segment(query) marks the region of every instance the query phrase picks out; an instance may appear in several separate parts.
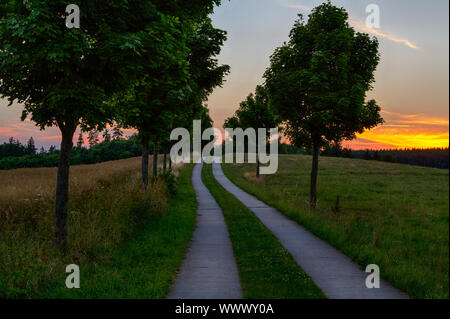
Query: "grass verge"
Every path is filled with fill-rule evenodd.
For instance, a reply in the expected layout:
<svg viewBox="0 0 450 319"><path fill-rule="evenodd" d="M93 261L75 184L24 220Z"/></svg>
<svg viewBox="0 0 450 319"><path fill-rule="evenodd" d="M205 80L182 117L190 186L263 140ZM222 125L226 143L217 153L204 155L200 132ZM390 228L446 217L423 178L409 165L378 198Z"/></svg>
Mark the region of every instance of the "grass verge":
<svg viewBox="0 0 450 319"><path fill-rule="evenodd" d="M212 173L212 165L205 165L202 174L202 180L222 209L227 223L240 276L244 297L248 299L312 299L325 298L321 291L284 248L277 239L259 220L256 216L237 199L223 188L215 179Z"/></svg>
<svg viewBox="0 0 450 319"><path fill-rule="evenodd" d="M190 180L192 165L187 165L178 171L178 192L173 198L169 194L167 186L163 179L154 180L146 193L140 190L138 166L129 168L129 161L100 164L107 168L113 165L124 165L124 175L110 176L86 190L72 195L69 207L69 244L67 254L63 256L51 246L52 223L51 200L43 199L11 206L10 211L0 210L8 219L0 221L0 229L7 230L0 238L0 297L9 298L163 298L167 294L194 230L197 204ZM70 264L76 264L80 266L81 289L67 289L65 285L66 274L65 267ZM90 177L81 174L73 176L82 179ZM92 170L98 170L99 165L93 165ZM86 166L87 173L91 172L91 167Z"/></svg>
<svg viewBox="0 0 450 319"><path fill-rule="evenodd" d="M370 264L380 265L382 277L414 298L449 298L449 170L444 170L370 161L335 158L321 158L318 187L319 202L316 210L310 211L308 203L311 160L310 156L279 156L279 173L256 178L254 165L246 164L238 165L224 164L223 168L226 176L238 186L278 210L289 218L306 227L319 237L327 241L363 267Z"/></svg>

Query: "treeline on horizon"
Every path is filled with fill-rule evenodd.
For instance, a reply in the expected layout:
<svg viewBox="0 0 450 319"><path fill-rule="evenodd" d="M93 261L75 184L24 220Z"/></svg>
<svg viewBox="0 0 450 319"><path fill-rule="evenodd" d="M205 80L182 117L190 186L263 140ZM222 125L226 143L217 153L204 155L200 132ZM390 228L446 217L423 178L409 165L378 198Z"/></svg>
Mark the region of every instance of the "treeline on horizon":
<svg viewBox="0 0 450 319"><path fill-rule="evenodd" d="M368 149L364 150L352 150L347 148L343 148L339 145L332 145L322 150L321 156L335 157L352 158L368 160L381 161L392 163L406 164L411 165L445 169L449 169L449 148L430 148L390 149L372 150Z"/></svg>
<svg viewBox="0 0 450 319"><path fill-rule="evenodd" d="M427 167L445 169L449 169L449 148L416 148L404 149L358 150L354 150L347 148L337 147L332 145L322 149L320 154L321 156L330 157L349 158L358 159L379 161ZM279 147L279 154L301 154L312 155L312 149L299 148L289 144L282 143Z"/></svg>
<svg viewBox="0 0 450 319"><path fill-rule="evenodd" d="M83 135L79 136L77 145L71 155L71 165L91 164L142 156L142 147L137 135L124 138L120 130L114 129L112 136L107 131L102 134L103 140L99 141L98 133L89 131L87 138L89 147L85 147ZM449 148L426 148L367 150L353 150L332 145L321 150L321 156L359 159L380 161L444 169L449 169ZM6 170L22 168L57 167L59 158L59 150L53 145L46 151L42 146L38 152L32 137L24 144L12 137L8 141L0 145L0 170ZM306 149L279 142L279 155L292 155L296 154L311 155L313 150Z"/></svg>
<svg viewBox="0 0 450 319"><path fill-rule="evenodd" d="M119 137L113 138L104 138L102 142L94 139L89 141L89 147L85 147L83 143L78 142L76 147L74 147L71 153L70 161L72 165L91 164L142 156L142 146L136 135L126 138ZM21 168L58 167L60 151L53 145L46 151L42 146L39 153L34 145L33 137L29 139L26 145L21 144L20 141L10 138L8 142L3 143L0 147L0 170L8 170ZM93 137L90 132L89 137Z"/></svg>

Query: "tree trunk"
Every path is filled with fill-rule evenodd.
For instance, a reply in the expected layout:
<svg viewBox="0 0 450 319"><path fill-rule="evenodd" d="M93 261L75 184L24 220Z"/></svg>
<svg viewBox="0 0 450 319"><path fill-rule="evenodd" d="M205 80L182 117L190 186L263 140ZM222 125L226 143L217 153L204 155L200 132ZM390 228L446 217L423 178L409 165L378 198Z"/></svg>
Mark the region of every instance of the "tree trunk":
<svg viewBox="0 0 450 319"><path fill-rule="evenodd" d="M258 133L257 131L256 142L256 163L257 161L256 170L256 177L259 178L260 176L260 169L259 152L259 138Z"/></svg>
<svg viewBox="0 0 450 319"><path fill-rule="evenodd" d="M158 143L156 139L155 138L154 145L153 163L153 174L154 178L157 178L157 170L158 152Z"/></svg>
<svg viewBox="0 0 450 319"><path fill-rule="evenodd" d="M313 148L313 159L311 175L311 179L310 200L310 207L314 209L316 207L317 201L317 186L318 168L319 162L318 164L319 156L319 148L318 143L314 143Z"/></svg>
<svg viewBox="0 0 450 319"><path fill-rule="evenodd" d="M256 156L257 166L257 170L256 175L258 179L260 176L260 163L259 158L259 154L258 152Z"/></svg>
<svg viewBox="0 0 450 319"><path fill-rule="evenodd" d="M75 130L75 127L69 127L61 125L60 128L62 135L61 147L58 167L57 178L55 202L54 220L55 224L54 235L54 245L63 251L65 251L67 243L67 212L69 193L69 181L70 157L73 146L73 138Z"/></svg>
<svg viewBox="0 0 450 319"><path fill-rule="evenodd" d="M169 164L169 170L173 169L172 168L172 161L170 155L169 156L168 160Z"/></svg>
<svg viewBox="0 0 450 319"><path fill-rule="evenodd" d="M163 168L163 173L166 174L167 168L167 150L165 150L164 153Z"/></svg>
<svg viewBox="0 0 450 319"><path fill-rule="evenodd" d="M142 174L142 188L143 190L147 190L148 186L149 166L149 138L147 137L143 137L142 140L142 170L141 168Z"/></svg>

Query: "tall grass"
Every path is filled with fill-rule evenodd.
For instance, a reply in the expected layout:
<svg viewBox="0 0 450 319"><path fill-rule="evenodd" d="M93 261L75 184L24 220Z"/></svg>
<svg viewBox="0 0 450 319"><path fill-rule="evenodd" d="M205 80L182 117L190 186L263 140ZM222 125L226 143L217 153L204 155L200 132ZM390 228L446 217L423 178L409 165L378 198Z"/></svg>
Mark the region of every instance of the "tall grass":
<svg viewBox="0 0 450 319"><path fill-rule="evenodd" d="M92 165L71 167L70 198L68 212L68 248L65 256L52 247L53 228L53 215L56 168L22 169L7 171L0 171L0 245L0 298L33 297L39 288L52 286L57 282L64 281L66 265L75 263L81 267L86 263L99 264L108 260L111 252L122 241L130 236L145 214L157 215L164 211L168 202L167 187L162 180L155 180L147 192L141 191L139 174L140 170L140 158L135 158Z"/></svg>

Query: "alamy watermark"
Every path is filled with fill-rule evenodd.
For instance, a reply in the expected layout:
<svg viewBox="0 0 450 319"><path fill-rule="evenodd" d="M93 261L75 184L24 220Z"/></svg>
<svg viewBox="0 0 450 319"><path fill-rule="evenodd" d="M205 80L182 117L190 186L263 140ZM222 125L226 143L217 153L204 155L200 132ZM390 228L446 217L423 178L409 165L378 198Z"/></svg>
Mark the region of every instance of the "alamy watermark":
<svg viewBox="0 0 450 319"><path fill-rule="evenodd" d="M80 28L80 9L78 5L74 4L71 4L66 7L66 11L67 15L65 18L66 23L66 27L70 29L75 28Z"/></svg>
<svg viewBox="0 0 450 319"><path fill-rule="evenodd" d="M78 265L73 264L66 266L66 273L68 273L69 274L66 279L65 283L67 288L70 289L79 289L80 287L80 269Z"/></svg>
<svg viewBox="0 0 450 319"><path fill-rule="evenodd" d="M80 28L80 7L76 4L69 4L66 8L67 17L65 17L66 21L66 27L70 29L75 28ZM380 29L381 25L380 24L380 9L379 5L375 4L369 4L366 8L366 12L368 15L365 22L367 27L370 28Z"/></svg>
<svg viewBox="0 0 450 319"><path fill-rule="evenodd" d="M172 160L175 164L184 163L197 163L201 160L210 165L213 161L221 163L224 155L225 163L244 163L247 154L247 162L254 164L258 162L266 166L261 166L260 173L263 175L275 174L278 169L278 128L272 128L269 130L260 127L257 131L253 128L249 128L244 131L240 128L234 129L226 128L224 138L220 129L214 128L209 128L201 133L201 121L197 120L193 122L193 134L192 139L189 130L182 128L178 128L172 131L170 138L173 141L178 141L172 148L170 154ZM209 143L202 148L202 141L210 141ZM223 154L223 142L225 142L225 154ZM267 144L269 144L269 152L267 152ZM247 153L245 148L247 143Z"/></svg>
<svg viewBox="0 0 450 319"><path fill-rule="evenodd" d="M380 269L378 265L373 264L366 266L366 273L370 273L370 275L366 278L366 282L365 283L367 288L370 289L379 289L380 287Z"/></svg>
<svg viewBox="0 0 450 319"><path fill-rule="evenodd" d="M376 29L380 29L381 25L380 23L381 19L380 14L380 9L379 5L375 4L369 4L366 8L366 12L368 15L365 22L367 27L369 28Z"/></svg>

